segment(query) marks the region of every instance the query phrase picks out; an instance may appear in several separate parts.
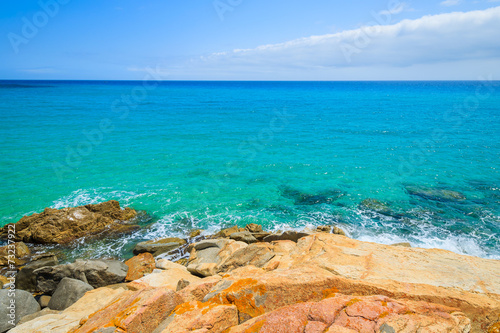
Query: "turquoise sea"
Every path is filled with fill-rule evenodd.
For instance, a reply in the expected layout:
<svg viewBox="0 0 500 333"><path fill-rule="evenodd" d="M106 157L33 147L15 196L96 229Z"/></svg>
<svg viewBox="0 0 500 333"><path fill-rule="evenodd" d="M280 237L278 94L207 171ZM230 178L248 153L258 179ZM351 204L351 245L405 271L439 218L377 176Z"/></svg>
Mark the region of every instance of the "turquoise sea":
<svg viewBox="0 0 500 333"><path fill-rule="evenodd" d="M460 82L197 82L89 81L0 81L0 225L16 222L24 215L42 211L46 207L60 208L116 199L122 204L147 212L143 229L135 234L77 249L80 253L94 257L127 254L137 241L168 236L183 236L195 227L211 231L235 224L259 223L268 229L302 228L335 223L354 238L384 243L409 242L414 246L429 248L434 247L487 258L500 258L500 81Z"/></svg>

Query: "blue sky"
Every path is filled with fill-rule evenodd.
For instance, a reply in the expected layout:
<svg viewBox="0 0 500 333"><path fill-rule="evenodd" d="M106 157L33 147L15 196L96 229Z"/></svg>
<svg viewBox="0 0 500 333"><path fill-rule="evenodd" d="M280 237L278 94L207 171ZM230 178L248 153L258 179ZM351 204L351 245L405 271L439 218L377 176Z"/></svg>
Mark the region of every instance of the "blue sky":
<svg viewBox="0 0 500 333"><path fill-rule="evenodd" d="M164 79L179 80L380 80L421 79L476 79L487 76L500 79L500 0L385 1L295 0L88 0L45 0L35 1L20 0L0 2L0 79L143 79L148 70L155 69Z"/></svg>

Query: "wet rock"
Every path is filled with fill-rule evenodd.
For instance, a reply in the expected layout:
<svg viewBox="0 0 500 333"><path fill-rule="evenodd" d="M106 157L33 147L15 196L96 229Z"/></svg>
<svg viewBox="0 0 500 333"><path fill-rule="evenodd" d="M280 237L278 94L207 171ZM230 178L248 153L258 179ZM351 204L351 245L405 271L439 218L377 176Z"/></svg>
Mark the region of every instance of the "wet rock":
<svg viewBox="0 0 500 333"><path fill-rule="evenodd" d="M236 232L243 231L237 226L232 226L234 227L227 228L220 231L213 236L216 238L229 238L231 234Z"/></svg>
<svg viewBox="0 0 500 333"><path fill-rule="evenodd" d="M114 200L94 205L78 206L80 207L57 209L47 208L41 213L23 217L16 224L16 232L15 237L16 241L21 241L29 243L50 244L65 244L82 237L87 237L99 234L104 234L127 231L131 228L123 228L122 222L127 221L133 218L137 215L136 211L130 208L121 209L117 201ZM1 228L0 237L6 238L8 234L8 226Z"/></svg>
<svg viewBox="0 0 500 333"><path fill-rule="evenodd" d="M187 243L186 240L178 238L164 238L164 239L148 241L142 242L137 244L133 250L133 253L136 255L147 252L152 253L155 257L167 252L174 250Z"/></svg>
<svg viewBox="0 0 500 333"><path fill-rule="evenodd" d="M450 190L435 188L429 188L417 186L406 186L406 190L410 195L419 197L430 200L437 201L445 202L450 201L462 201L466 199L465 195L459 192Z"/></svg>
<svg viewBox="0 0 500 333"><path fill-rule="evenodd" d="M296 242L301 238L304 237L311 235L309 233L301 232L299 232L291 230L292 231L286 231L279 235L272 234L268 236L264 237L263 241L266 242L271 242L281 240L290 240Z"/></svg>
<svg viewBox="0 0 500 333"><path fill-rule="evenodd" d="M154 269L156 264L153 255L150 253L146 252L125 261L125 265L129 267L125 281L131 281L136 280L141 278L145 275L151 273Z"/></svg>
<svg viewBox="0 0 500 333"><path fill-rule="evenodd" d="M49 254L45 256L40 256L35 260L31 262L22 268L18 273L16 279L16 288L28 291L32 293L36 291L36 276L33 272L37 269L44 267L54 266L58 264L58 260L56 256Z"/></svg>
<svg viewBox="0 0 500 333"><path fill-rule="evenodd" d="M189 237L191 238L194 238L200 235L201 235L202 230L198 229L194 230L193 230L189 233Z"/></svg>
<svg viewBox="0 0 500 333"><path fill-rule="evenodd" d="M359 204L358 208L362 210L370 210L386 216L391 216L394 214L388 205L385 203L375 199L365 199Z"/></svg>
<svg viewBox="0 0 500 333"><path fill-rule="evenodd" d="M390 244L393 246L397 246L410 248L412 247L410 243L406 242L404 242L400 243Z"/></svg>
<svg viewBox="0 0 500 333"><path fill-rule="evenodd" d="M243 231L241 232L236 232L231 234L230 237L232 239L238 241L244 242L248 244L254 243L258 241L249 231Z"/></svg>
<svg viewBox="0 0 500 333"><path fill-rule="evenodd" d="M317 227L316 227L315 231L318 232L330 233L332 228L331 226L319 226Z"/></svg>
<svg viewBox="0 0 500 333"><path fill-rule="evenodd" d="M50 267L44 267L34 270L33 274L36 275L37 286L37 290L50 295L54 292L61 280L66 277L82 280L87 283L96 288L119 283L124 281L128 270L128 266L121 262L116 260L77 260L73 263L64 265L58 265Z"/></svg>
<svg viewBox="0 0 500 333"><path fill-rule="evenodd" d="M22 242L17 242L10 245L5 245L7 246L0 247L0 266L8 267L9 263L9 260L17 266L23 265L26 261L30 254L30 250L26 244Z"/></svg>
<svg viewBox="0 0 500 333"><path fill-rule="evenodd" d="M336 226L334 226L332 232L334 234L345 236L346 236L346 233L340 228Z"/></svg>
<svg viewBox="0 0 500 333"><path fill-rule="evenodd" d="M53 310L64 310L70 306L82 297L83 297L86 292L94 289L92 286L80 280L73 279L69 278L63 278L58 285L51 298L48 304L48 307Z"/></svg>
<svg viewBox="0 0 500 333"><path fill-rule="evenodd" d="M23 290L15 290L14 293L11 289L7 290L0 290L0 332L3 333L14 327L12 323L16 324L25 316L40 311L40 306L33 296L30 293Z"/></svg>

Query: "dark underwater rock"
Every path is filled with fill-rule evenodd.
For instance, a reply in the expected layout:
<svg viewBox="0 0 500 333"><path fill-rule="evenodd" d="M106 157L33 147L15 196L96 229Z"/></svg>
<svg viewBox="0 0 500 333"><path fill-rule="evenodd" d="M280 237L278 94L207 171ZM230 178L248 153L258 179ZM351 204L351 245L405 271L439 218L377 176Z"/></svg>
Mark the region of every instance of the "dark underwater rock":
<svg viewBox="0 0 500 333"><path fill-rule="evenodd" d="M405 186L406 190L410 195L419 197L430 200L443 202L456 201L461 201L466 200L466 196L459 192L446 189L432 188L417 186Z"/></svg>

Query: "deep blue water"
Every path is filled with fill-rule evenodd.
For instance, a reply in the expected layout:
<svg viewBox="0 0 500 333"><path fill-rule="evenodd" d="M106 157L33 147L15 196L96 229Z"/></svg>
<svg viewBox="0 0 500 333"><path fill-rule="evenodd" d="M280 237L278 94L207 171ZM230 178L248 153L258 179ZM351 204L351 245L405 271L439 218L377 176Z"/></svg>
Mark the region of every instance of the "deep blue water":
<svg viewBox="0 0 500 333"><path fill-rule="evenodd" d="M96 245L89 255L96 256L124 253L138 240L186 234L193 227L211 230L234 224L260 223L269 229L303 228L326 224L337 224L353 238L388 243L408 241L414 246L440 248L483 257L500 258L500 82L206 82L0 81L0 183L0 224L15 222L24 215L42 211L46 207L65 207L116 199L123 205L146 211L151 215L153 224L134 235ZM387 205L377 211L360 203L366 199L376 199Z"/></svg>

